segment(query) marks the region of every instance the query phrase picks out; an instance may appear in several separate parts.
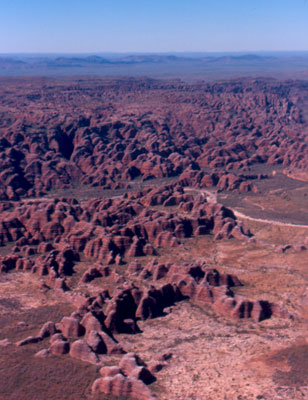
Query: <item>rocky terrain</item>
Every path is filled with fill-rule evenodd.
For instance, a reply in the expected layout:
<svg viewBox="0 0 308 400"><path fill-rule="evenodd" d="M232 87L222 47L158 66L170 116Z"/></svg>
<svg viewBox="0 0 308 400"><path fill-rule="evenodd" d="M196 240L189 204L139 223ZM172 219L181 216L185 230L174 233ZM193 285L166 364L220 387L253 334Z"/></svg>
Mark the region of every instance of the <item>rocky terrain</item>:
<svg viewBox="0 0 308 400"><path fill-rule="evenodd" d="M272 79L239 79L209 83L186 83L179 80L157 80L145 78L85 79L10 78L0 80L0 354L7 368L0 368L0 399L39 399L43 398L91 399L234 400L307 398L302 369L297 370L297 362L306 365L298 353L300 347L306 353L307 321L307 238L308 160L307 83L299 81L279 81ZM73 371L66 379L63 374L66 369Z"/></svg>
<svg viewBox="0 0 308 400"><path fill-rule="evenodd" d="M274 80L251 80L210 83L187 84L177 81L166 82L147 79L142 80L128 79L103 81L97 80L58 81L40 80L1 80L1 166L0 187L2 200L16 200L24 196L40 196L53 189L67 188L79 184L102 187L106 189L127 188L129 182L138 178L143 180L176 176L190 184L195 182L202 186L217 185L219 189L250 191L254 189L251 179L263 179L263 176L245 176L244 172L254 163L281 164L288 168L306 169L307 162L306 122L302 107L307 99L307 84L300 82L278 82ZM207 174L202 168L210 169ZM240 170L236 175L232 170Z"/></svg>

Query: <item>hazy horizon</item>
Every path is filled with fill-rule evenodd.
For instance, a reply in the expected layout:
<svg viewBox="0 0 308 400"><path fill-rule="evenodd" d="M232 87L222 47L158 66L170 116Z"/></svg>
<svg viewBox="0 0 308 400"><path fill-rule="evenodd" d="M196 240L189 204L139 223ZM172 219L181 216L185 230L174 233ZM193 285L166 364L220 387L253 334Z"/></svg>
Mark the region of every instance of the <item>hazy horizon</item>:
<svg viewBox="0 0 308 400"><path fill-rule="evenodd" d="M308 54L308 50L254 50L256 51L249 50L235 51L237 50L221 51L177 51L170 50L166 51L110 51L68 52L0 52L0 56L4 55L19 56L51 56L64 55L73 56L78 55L82 56L95 55L100 56L104 55L108 56L119 55L119 56L126 55L184 55L193 57L202 56L232 55L267 55L271 54L278 55L289 55L287 54L297 55Z"/></svg>

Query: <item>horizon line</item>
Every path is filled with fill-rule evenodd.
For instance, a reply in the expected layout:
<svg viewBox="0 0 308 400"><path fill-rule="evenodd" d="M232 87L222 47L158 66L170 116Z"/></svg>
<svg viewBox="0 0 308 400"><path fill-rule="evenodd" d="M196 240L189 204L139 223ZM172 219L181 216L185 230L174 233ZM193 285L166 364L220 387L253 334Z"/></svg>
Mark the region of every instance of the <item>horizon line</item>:
<svg viewBox="0 0 308 400"><path fill-rule="evenodd" d="M205 54L238 53L308 53L308 49L304 50L232 50L210 51L205 50L195 51L187 50L175 51L171 50L165 51L84 51L78 52L66 51L68 52L63 51L37 52L1 52L0 50L0 55L56 55L61 54L70 55L79 54L77 55L110 54L120 55L123 54L143 54L147 55L152 54Z"/></svg>

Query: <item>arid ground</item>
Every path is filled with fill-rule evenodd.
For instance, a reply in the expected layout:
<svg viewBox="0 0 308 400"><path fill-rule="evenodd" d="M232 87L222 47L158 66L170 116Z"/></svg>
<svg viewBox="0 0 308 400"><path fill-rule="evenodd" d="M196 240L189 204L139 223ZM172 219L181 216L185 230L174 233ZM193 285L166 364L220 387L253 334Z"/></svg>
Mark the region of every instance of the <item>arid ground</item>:
<svg viewBox="0 0 308 400"><path fill-rule="evenodd" d="M171 400L291 400L308 399L308 150L308 85L305 81L262 78L189 83L178 80L159 80L144 78L0 78L0 400L106 399Z"/></svg>

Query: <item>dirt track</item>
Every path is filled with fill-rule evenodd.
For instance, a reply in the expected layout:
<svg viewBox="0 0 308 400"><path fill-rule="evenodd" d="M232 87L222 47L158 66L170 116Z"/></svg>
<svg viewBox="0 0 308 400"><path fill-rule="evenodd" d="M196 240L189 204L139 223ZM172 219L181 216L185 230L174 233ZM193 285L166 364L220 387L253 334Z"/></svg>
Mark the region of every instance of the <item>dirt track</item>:
<svg viewBox="0 0 308 400"><path fill-rule="evenodd" d="M282 222L274 220L255 218L238 211L234 209L232 209L233 212L236 217L239 218L247 219L253 221L270 224L281 226L294 227L304 228L308 228L308 225L295 224ZM195 191L201 194L205 197L206 196L207 201L212 204L217 203L217 196L216 192L213 192L203 189L188 188L184 190L187 191Z"/></svg>

